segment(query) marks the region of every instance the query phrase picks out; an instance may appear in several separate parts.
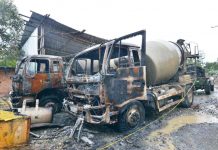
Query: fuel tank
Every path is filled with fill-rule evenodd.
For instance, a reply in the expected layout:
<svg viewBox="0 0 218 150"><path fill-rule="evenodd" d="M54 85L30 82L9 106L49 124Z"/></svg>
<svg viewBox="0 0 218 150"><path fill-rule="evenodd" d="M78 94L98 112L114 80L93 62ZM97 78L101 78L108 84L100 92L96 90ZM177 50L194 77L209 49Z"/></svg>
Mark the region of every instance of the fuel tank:
<svg viewBox="0 0 218 150"><path fill-rule="evenodd" d="M166 41L150 41L146 43L146 67L147 71L146 76L146 81L148 86L153 85L162 84L160 83L165 83L174 76L177 72L182 62L182 48L178 45L174 43Z"/></svg>
<svg viewBox="0 0 218 150"><path fill-rule="evenodd" d="M19 112L23 115L30 116L31 118L31 124L42 123L51 123L52 121L52 109L50 108L39 107L39 101L37 98L36 102L36 106L35 108L33 107L27 108L26 105L26 100L23 101L23 105L22 108L19 108L18 111Z"/></svg>

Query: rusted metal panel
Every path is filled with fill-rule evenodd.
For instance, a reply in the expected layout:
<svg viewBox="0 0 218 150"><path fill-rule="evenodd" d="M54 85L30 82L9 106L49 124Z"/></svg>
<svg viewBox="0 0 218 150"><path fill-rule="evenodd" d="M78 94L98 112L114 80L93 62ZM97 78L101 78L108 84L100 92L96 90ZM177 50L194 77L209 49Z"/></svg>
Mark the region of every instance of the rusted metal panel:
<svg viewBox="0 0 218 150"><path fill-rule="evenodd" d="M184 92L184 90L179 90L172 93L170 93L163 95L159 96L157 100L160 100L173 96L180 94Z"/></svg>
<svg viewBox="0 0 218 150"><path fill-rule="evenodd" d="M0 112L1 116L0 119L0 149L5 148L9 148L20 145L27 144L29 140L30 124L30 118L25 116L13 116L13 112L7 112L3 114L6 115L7 115L7 118L11 118L10 119L6 121L7 120L1 119L3 116ZM9 114L10 117L8 117ZM2 110L1 112L3 112Z"/></svg>
<svg viewBox="0 0 218 150"><path fill-rule="evenodd" d="M48 87L50 81L48 77L48 74L44 73L39 73L37 74L36 74L32 80L32 84L31 93L37 93L41 91L43 89Z"/></svg>
<svg viewBox="0 0 218 150"><path fill-rule="evenodd" d="M167 109L168 108L179 103L182 99L178 99L180 100L177 100L164 106L159 108L158 111L160 112Z"/></svg>
<svg viewBox="0 0 218 150"><path fill-rule="evenodd" d="M51 88L58 88L63 87L64 74L63 71L64 73L63 68L63 60L61 59L52 59L52 63L50 60L50 77L51 81L50 82Z"/></svg>
<svg viewBox="0 0 218 150"><path fill-rule="evenodd" d="M152 87L152 92L155 96L156 97L155 101L156 105L156 108L159 112L164 110L174 105L175 105L183 98L184 94L184 87L179 84L181 83L176 82L174 83L169 84L165 84L158 86Z"/></svg>
<svg viewBox="0 0 218 150"><path fill-rule="evenodd" d="M53 73L49 75L51 76L50 77L51 81L50 82L51 88L59 88L63 86L62 79L63 77L63 73Z"/></svg>
<svg viewBox="0 0 218 150"><path fill-rule="evenodd" d="M143 70L144 67L134 67L130 68L119 68L116 73L115 76L106 76L104 82L106 94L111 103L115 104L119 104L123 103L123 102L133 98L141 97L145 96L146 93L144 93L145 83L143 75L144 75Z"/></svg>

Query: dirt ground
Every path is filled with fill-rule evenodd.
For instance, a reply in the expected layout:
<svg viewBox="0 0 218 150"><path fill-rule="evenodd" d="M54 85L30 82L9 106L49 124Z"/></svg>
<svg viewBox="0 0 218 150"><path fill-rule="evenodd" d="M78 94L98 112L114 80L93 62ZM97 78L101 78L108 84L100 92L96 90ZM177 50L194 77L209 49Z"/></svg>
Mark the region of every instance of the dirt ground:
<svg viewBox="0 0 218 150"><path fill-rule="evenodd" d="M168 114L167 112L167 111L161 114L148 117L144 124L137 130L124 133L120 133L115 130L114 127L85 124L81 136L85 136L94 143L88 144L82 141L77 142L75 138L69 139L70 130L71 126L75 124L75 118L73 118L69 115L64 113L55 114L53 121L54 123L63 124L66 126L62 128L39 129L31 131L38 134L42 137L40 138L36 138L32 137L28 146L21 148L24 149L65 149L69 150L94 149L108 149L112 150L116 149L123 150L129 149L134 150L134 149L159 150L179 150L183 149L190 150L212 150L217 149L218 145L218 84L216 84L214 93L213 91L211 95L205 95L203 91L197 92L194 98L194 103L192 107L187 109L178 107ZM155 120L164 114L167 114L161 119ZM151 123L148 127L145 125Z"/></svg>
<svg viewBox="0 0 218 150"><path fill-rule="evenodd" d="M187 109L178 107L168 114L169 110L161 114L148 117L143 125L138 129L124 133L120 133L112 126L105 126L85 124L80 137L86 137L93 143L89 144L86 142L81 141L77 142L75 138L69 138L70 130L75 123L76 119L65 113L58 113L53 118L53 122L57 124L64 125L64 127L58 128L45 128L30 130L35 133L41 136L38 138L31 136L29 144L15 149L64 149L68 150L95 149L106 149L113 150L117 149L122 150L130 149L132 150L136 149L157 150L184 150L182 149L191 150L212 150L217 149L218 145L218 82L216 82L215 91L210 94L212 95L205 95L203 91L196 92L194 99L194 103L192 107ZM11 82L9 77L1 75L0 92L0 97L7 95L10 88ZM161 115L166 115L162 118L158 119Z"/></svg>

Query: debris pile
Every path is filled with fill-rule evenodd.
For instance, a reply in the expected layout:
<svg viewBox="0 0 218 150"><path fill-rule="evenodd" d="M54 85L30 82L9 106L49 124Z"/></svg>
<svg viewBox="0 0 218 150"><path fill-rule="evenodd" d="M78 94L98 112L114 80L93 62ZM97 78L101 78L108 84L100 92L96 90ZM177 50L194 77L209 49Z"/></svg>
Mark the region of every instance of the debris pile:
<svg viewBox="0 0 218 150"><path fill-rule="evenodd" d="M95 134L99 132L90 130L86 128L83 128L84 118L81 116L77 118L77 120L70 115L66 113L57 113L59 114L55 114L53 120L52 124L59 125L57 124L61 125L59 127L55 126L55 128L37 128L32 128L31 131L31 140L30 144L27 148L36 149L41 149L43 145L47 145L49 150L50 149L64 149L69 148L76 149L80 149L85 147L89 149L93 147L95 143L94 140Z"/></svg>

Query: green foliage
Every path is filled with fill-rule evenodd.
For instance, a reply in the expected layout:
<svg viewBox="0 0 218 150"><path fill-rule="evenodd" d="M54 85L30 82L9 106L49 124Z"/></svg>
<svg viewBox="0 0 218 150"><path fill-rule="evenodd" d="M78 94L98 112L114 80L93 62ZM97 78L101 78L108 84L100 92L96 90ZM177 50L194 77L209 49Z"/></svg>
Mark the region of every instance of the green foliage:
<svg viewBox="0 0 218 150"><path fill-rule="evenodd" d="M216 62L207 62L205 65L205 69L208 74L211 75L218 75L218 63Z"/></svg>
<svg viewBox="0 0 218 150"><path fill-rule="evenodd" d="M16 60L15 59L9 60L11 59L5 59L4 61L0 61L0 66L14 67L16 66Z"/></svg>
<svg viewBox="0 0 218 150"><path fill-rule="evenodd" d="M195 60L193 59L188 59L187 61L187 65L189 65L194 64L192 65L196 64L196 66L203 67L205 65L201 59L197 59L195 63Z"/></svg>
<svg viewBox="0 0 218 150"><path fill-rule="evenodd" d="M20 34L22 30L23 26L23 22L18 13L18 11L12 0L0 0L0 65L6 66L9 65L9 66L14 65L14 60L15 62L19 54L18 45L20 38Z"/></svg>

